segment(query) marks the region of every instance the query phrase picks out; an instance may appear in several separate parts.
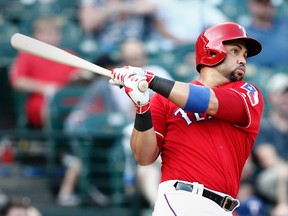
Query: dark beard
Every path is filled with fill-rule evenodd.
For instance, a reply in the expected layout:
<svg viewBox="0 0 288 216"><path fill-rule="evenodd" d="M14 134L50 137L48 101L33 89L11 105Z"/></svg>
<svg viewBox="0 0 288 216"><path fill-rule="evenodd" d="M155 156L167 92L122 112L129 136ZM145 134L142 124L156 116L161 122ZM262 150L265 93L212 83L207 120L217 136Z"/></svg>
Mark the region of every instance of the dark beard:
<svg viewBox="0 0 288 216"><path fill-rule="evenodd" d="M241 77L237 76L236 71L235 73L236 68L234 71L230 72L228 79L231 81L229 82L234 82L239 81L243 79L243 77Z"/></svg>
<svg viewBox="0 0 288 216"><path fill-rule="evenodd" d="M229 75L229 79L231 82L235 82L239 80L238 79L236 75L235 71L232 71Z"/></svg>

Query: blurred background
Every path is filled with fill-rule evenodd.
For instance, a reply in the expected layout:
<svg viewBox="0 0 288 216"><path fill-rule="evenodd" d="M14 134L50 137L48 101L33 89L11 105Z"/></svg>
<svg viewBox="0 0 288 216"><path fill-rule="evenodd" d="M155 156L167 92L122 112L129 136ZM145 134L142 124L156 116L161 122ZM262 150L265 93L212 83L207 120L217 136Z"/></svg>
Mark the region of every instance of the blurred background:
<svg viewBox="0 0 288 216"><path fill-rule="evenodd" d="M245 167L239 197L243 204L235 216L258 216L262 215L287 216L287 201L288 115L288 100L287 96L288 78L288 0L280 0L116 0L0 0L0 203L1 215L9 215L9 208L34 208L30 215L56 216L67 215L139 216L151 215L159 174L160 161L143 170L135 162L129 147L129 135L134 116L134 111L119 89L108 85L108 79L86 71L61 66L20 53L10 45L10 37L17 32L30 36L59 47L96 64L109 69L117 66L126 65L145 67L158 74L180 81L188 82L198 76L194 62L194 44L199 33L206 28L219 22L230 21L237 22L245 27L249 36L259 39L263 46L263 52L257 57L249 59L247 65L246 80L255 84L263 93L265 101L264 119L273 117L272 123L281 125L278 135L275 131L274 136L280 139L259 139L255 148ZM273 149L260 149L263 143L276 147L277 160L268 162L263 159L272 158ZM275 177L273 181L263 174L273 166ZM283 166L282 172L278 176L274 168ZM267 191L267 187L273 191Z"/></svg>

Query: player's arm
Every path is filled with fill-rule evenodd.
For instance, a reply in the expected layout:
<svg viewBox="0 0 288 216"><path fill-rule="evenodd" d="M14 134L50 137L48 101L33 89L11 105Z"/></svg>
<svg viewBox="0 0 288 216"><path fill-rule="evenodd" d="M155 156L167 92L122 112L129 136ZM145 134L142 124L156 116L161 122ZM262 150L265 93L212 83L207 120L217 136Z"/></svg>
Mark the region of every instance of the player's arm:
<svg viewBox="0 0 288 216"><path fill-rule="evenodd" d="M171 101L184 110L189 112L200 113L205 113L212 116L215 116L224 120L240 126L246 126L248 123L248 115L246 109L244 105L244 101L243 96L235 92L228 89L208 88L210 87L204 86L194 85L190 83L176 82L155 76L152 81L150 81L149 87L163 96L167 97Z"/></svg>
<svg viewBox="0 0 288 216"><path fill-rule="evenodd" d="M157 158L159 154L159 149L157 143L156 135L152 124L152 120L150 110L150 101L148 89L144 92L140 92L138 88L138 83L146 79L146 77L138 74L137 70L143 70L135 67L131 70L131 67L119 68L113 70L110 82L111 84L124 86L125 92L134 104L136 111L136 115L134 124L134 128L131 136L130 143L131 148L134 154L135 158L140 165L148 165L154 162Z"/></svg>
<svg viewBox="0 0 288 216"><path fill-rule="evenodd" d="M142 77L148 82L149 88L167 98L179 107L184 109L186 111L198 113L205 113L210 115L214 115L218 109L218 101L216 96L213 90L206 86L201 86L188 83L179 82L171 80L156 76L152 73L144 70L140 68L128 66L124 66L126 67L114 69L111 76L112 84L121 85L125 85L125 78L130 77L134 75Z"/></svg>
<svg viewBox="0 0 288 216"><path fill-rule="evenodd" d="M144 131L141 131L137 130L134 126L131 137L130 141L130 145L135 157L136 161L141 165L148 165L154 162L158 157L160 152L157 143L156 135L153 126L149 129ZM150 118L151 123L152 125L152 121ZM137 121L137 119L134 120Z"/></svg>
<svg viewBox="0 0 288 216"><path fill-rule="evenodd" d="M175 81L173 86L169 94L168 99L174 103L179 107L183 108L185 110L193 112L204 113L211 115L213 115L217 112L218 108L218 100L214 92L211 88L204 86L202 86L194 85L190 83L186 83ZM162 78L157 78L162 80L160 81L163 82L170 82L172 86L173 81L167 81ZM158 91L157 87L153 87L157 90ZM168 96L168 92L167 90L167 94Z"/></svg>
<svg viewBox="0 0 288 216"><path fill-rule="evenodd" d="M244 107L243 102L243 98L238 94L230 90L226 90L215 88L210 88L206 86L202 86L196 85L190 83L186 83L169 80L161 77L156 76L152 73L144 70L140 68L128 67L124 67L116 71L112 78L117 80L119 84L123 83L123 79L117 79L117 77L125 77L125 74L136 74L141 76L145 76L149 84L149 88L167 98L179 107L183 109L188 112L201 113L205 113L209 115L217 115L217 117L227 120L235 124L244 125L247 123L247 114Z"/></svg>

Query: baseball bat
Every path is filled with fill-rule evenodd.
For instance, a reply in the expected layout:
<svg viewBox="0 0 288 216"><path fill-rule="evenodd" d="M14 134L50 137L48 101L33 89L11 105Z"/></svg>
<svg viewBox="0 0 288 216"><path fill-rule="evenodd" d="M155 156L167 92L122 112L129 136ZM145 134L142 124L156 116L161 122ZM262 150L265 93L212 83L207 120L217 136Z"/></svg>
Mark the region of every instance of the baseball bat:
<svg viewBox="0 0 288 216"><path fill-rule="evenodd" d="M11 36L11 46L18 50L30 53L34 55L39 56L43 58L63 64L75 67L93 72L111 78L111 71L99 66L79 57L59 48L38 40L20 33L16 33ZM138 89L143 93L148 87L147 81L143 80L138 83Z"/></svg>

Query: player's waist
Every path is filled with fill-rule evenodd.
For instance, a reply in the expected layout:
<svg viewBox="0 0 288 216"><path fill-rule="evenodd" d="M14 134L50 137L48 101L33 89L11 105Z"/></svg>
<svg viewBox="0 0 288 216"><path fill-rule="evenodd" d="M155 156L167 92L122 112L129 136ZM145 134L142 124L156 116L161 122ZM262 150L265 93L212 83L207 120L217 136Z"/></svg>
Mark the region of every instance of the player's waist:
<svg viewBox="0 0 288 216"><path fill-rule="evenodd" d="M189 192L191 192L191 194L198 195L202 196L213 201L226 211L232 211L237 208L240 204L240 202L236 199L227 194L204 187L205 186L196 182L189 182L177 180L170 180L168 181L162 182L159 187L160 192L162 190L167 192L167 189L176 191L179 190Z"/></svg>

